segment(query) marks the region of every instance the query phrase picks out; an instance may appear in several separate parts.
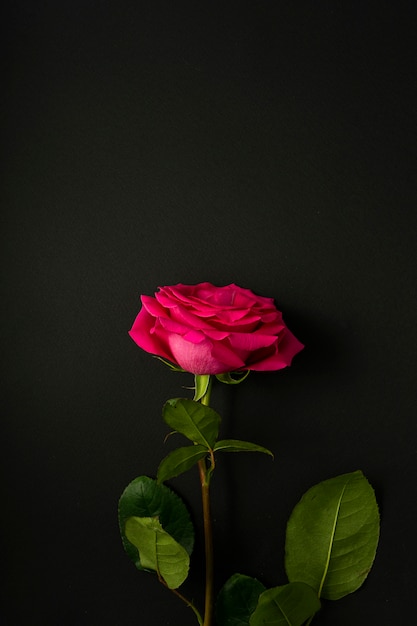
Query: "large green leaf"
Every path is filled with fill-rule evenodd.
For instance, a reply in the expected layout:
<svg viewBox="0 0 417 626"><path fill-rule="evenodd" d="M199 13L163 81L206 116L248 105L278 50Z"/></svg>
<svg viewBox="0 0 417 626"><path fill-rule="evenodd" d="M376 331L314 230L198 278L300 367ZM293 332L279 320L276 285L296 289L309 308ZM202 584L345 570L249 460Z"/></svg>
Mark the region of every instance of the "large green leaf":
<svg viewBox="0 0 417 626"><path fill-rule="evenodd" d="M273 456L271 451L263 447L253 443L239 440L230 439L228 440L221 440L217 441L214 447L215 452L219 451L232 452L259 452L267 454Z"/></svg>
<svg viewBox="0 0 417 626"><path fill-rule="evenodd" d="M157 481L146 476L140 476L132 481L125 489L119 501L118 514L120 531L124 548L138 569L144 569L140 560L137 549L127 538L125 532L125 526L127 519L134 516L139 517L156 517L165 531L184 547L188 554L192 553L194 542L194 531L190 516L186 507L181 498L165 485L158 484Z"/></svg>
<svg viewBox="0 0 417 626"><path fill-rule="evenodd" d="M157 474L158 482L163 482L181 474L187 471L207 455L207 450L205 446L199 445L193 445L176 449L163 459L159 465Z"/></svg>
<svg viewBox="0 0 417 626"><path fill-rule="evenodd" d="M206 446L206 448L212 448L217 438L221 418L213 409L194 400L182 398L170 399L164 406L163 411L163 419L169 426L195 443Z"/></svg>
<svg viewBox="0 0 417 626"><path fill-rule="evenodd" d="M220 591L216 603L216 623L220 626L249 626L249 620L251 615L256 608L259 596L265 589L264 585L254 578L236 573L225 584Z"/></svg>
<svg viewBox="0 0 417 626"><path fill-rule="evenodd" d="M190 558L186 550L167 533L162 527L157 518L149 517L142 518L138 517L131 517L126 520L125 530L126 536L131 543L136 547L139 553L142 566L147 569L156 571L163 579L169 588L175 589L181 585L188 576Z"/></svg>
<svg viewBox="0 0 417 626"><path fill-rule="evenodd" d="M300 626L320 609L320 602L314 590L303 582L293 582L288 584L270 589L264 592L260 595L258 604L249 621L250 626Z"/></svg>
<svg viewBox="0 0 417 626"><path fill-rule="evenodd" d="M315 589L319 597L335 600L353 592L361 586L373 564L379 537L379 513L373 489L360 470L327 480L311 488L296 506L293 511L287 526L286 543L286 571L290 581L304 581Z"/></svg>

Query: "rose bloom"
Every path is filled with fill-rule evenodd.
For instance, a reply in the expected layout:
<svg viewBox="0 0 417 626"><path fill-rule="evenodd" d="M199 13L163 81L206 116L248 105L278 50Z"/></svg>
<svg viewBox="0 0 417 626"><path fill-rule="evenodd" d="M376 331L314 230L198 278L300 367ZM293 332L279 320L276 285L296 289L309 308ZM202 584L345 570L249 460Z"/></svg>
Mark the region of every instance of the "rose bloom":
<svg viewBox="0 0 417 626"><path fill-rule="evenodd" d="M154 297L141 295L142 307L129 333L132 339L145 351L167 360L186 371L199 375L216 375L236 371L255 370L259 371L278 370L290 365L293 358L303 347L283 322L281 313L276 309L273 299L255 295L252 291L232 284L220 287L205 282L195 285L178 285L161 287Z"/></svg>

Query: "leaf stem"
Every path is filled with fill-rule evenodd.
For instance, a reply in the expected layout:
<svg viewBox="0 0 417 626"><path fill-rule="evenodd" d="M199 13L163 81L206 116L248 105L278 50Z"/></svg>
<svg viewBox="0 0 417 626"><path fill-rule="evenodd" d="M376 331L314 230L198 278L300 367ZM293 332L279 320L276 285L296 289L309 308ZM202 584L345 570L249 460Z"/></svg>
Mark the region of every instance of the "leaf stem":
<svg viewBox="0 0 417 626"><path fill-rule="evenodd" d="M196 616L199 624L201 626L203 626L203 621L201 616L198 610L190 600L189 600L182 594L176 589L170 588L168 586L164 580L160 575L158 571L158 577L160 582L168 589L169 589L190 608L192 609Z"/></svg>

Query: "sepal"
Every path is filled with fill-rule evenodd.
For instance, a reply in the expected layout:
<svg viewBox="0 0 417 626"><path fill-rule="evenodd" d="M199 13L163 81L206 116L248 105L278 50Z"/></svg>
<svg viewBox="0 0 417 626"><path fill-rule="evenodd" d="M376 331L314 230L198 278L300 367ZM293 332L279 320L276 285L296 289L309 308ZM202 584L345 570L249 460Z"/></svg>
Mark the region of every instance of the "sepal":
<svg viewBox="0 0 417 626"><path fill-rule="evenodd" d="M225 384L232 385L240 384L242 382L249 376L250 370L243 372L229 372L222 374L216 375L216 379L220 382Z"/></svg>
<svg viewBox="0 0 417 626"><path fill-rule="evenodd" d="M172 371L177 372L185 372L185 370L179 366L161 357L154 355L153 354L154 358L155 358L159 360L171 369Z"/></svg>
<svg viewBox="0 0 417 626"><path fill-rule="evenodd" d="M195 385L194 401L198 401L202 399L206 394L209 388L211 381L211 376L208 374L204 375L194 375Z"/></svg>

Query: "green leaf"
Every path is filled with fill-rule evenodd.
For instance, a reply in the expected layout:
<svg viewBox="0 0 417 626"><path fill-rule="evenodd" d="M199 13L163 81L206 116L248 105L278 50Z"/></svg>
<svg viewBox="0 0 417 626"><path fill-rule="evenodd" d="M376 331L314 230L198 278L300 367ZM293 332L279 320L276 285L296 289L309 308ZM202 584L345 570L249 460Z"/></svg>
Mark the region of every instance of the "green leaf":
<svg viewBox="0 0 417 626"><path fill-rule="evenodd" d="M229 373L221 374L216 375L216 379L220 382L226 384L239 384L245 380L248 376L251 370L248 370L244 372L239 372L235 373L235 377L233 377L233 373Z"/></svg>
<svg viewBox="0 0 417 626"><path fill-rule="evenodd" d="M216 623L220 626L248 626L250 617L256 607L260 595L265 589L264 585L254 578L236 573L225 584L220 591L216 603Z"/></svg>
<svg viewBox="0 0 417 626"><path fill-rule="evenodd" d="M221 418L213 409L196 401L183 398L170 399L164 406L163 411L163 418L169 426L189 439L197 444L204 445L207 449L212 448L217 438Z"/></svg>
<svg viewBox="0 0 417 626"><path fill-rule="evenodd" d="M190 516L184 502L169 487L157 483L157 481L146 476L140 476L132 481L125 489L119 501L118 514L120 531L124 549L139 570L143 570L138 551L125 536L125 526L127 519L133 516L140 517L157 517L164 530L186 549L188 554L192 553L194 542L194 531Z"/></svg>
<svg viewBox="0 0 417 626"><path fill-rule="evenodd" d="M219 451L232 452L240 452L244 451L253 452L259 452L267 454L273 456L272 452L264 447L254 444L250 442L231 439L227 440L220 440L215 444L214 449L215 452Z"/></svg>
<svg viewBox="0 0 417 626"><path fill-rule="evenodd" d="M360 470L327 480L311 488L296 506L293 511L287 526L286 541L286 571L290 581L304 581L315 589L319 597L335 600L353 592L361 586L370 570L374 560L379 537L379 513L373 489Z"/></svg>
<svg viewBox="0 0 417 626"><path fill-rule="evenodd" d="M258 604L249 621L250 626L300 626L320 609L320 602L314 590L303 582L293 582L288 584L270 589L264 592L260 595Z"/></svg>
<svg viewBox="0 0 417 626"><path fill-rule="evenodd" d="M157 477L159 483L163 482L179 475L187 471L196 464L200 460L207 455L207 450L205 446L199 445L193 445L179 448L175 450L162 460L158 468Z"/></svg>
<svg viewBox="0 0 417 626"><path fill-rule="evenodd" d="M189 566L190 560L187 551L170 535L163 529L157 518L149 517L142 518L138 517L131 517L126 520L125 530L126 536L131 543L136 547L139 553L141 562L144 568L156 571L163 579L169 588L175 589L181 585L188 576Z"/></svg>

